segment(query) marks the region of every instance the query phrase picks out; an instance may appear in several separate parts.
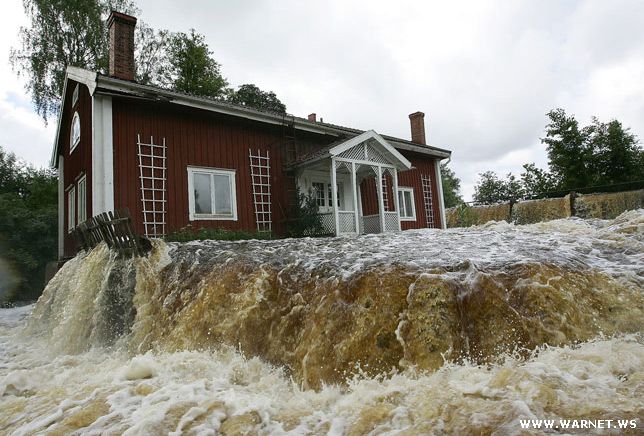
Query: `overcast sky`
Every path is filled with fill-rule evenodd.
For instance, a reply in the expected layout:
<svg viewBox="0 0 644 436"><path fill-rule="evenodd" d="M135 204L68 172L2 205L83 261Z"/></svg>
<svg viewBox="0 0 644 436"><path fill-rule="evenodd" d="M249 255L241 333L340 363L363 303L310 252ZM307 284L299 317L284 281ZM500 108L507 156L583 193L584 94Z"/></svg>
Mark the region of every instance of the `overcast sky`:
<svg viewBox="0 0 644 436"><path fill-rule="evenodd" d="M425 112L428 144L453 150L451 166L462 180L464 197L470 199L477 174L486 170L520 173L522 163L533 162L545 168L548 160L539 138L543 137L547 111L561 106L585 125L593 114L604 120L617 118L644 140L644 1L568 1L562 0L504 1L333 1L207 1L139 0L140 18L153 27L185 32L192 27L204 35L230 84L256 83L262 89L274 91L293 115L304 116L314 111L328 122L410 138L408 114L419 110ZM20 80L8 65L9 47L17 45L18 26L26 24L21 0L4 0L0 31L0 144L36 166L48 165L56 121L46 127L34 112Z"/></svg>

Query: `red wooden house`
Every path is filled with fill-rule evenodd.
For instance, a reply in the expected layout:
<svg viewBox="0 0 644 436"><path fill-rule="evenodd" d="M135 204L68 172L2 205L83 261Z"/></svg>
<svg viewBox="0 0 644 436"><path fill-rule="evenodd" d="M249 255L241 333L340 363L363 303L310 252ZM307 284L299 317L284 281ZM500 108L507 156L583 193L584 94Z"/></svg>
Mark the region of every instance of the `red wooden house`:
<svg viewBox="0 0 644 436"><path fill-rule="evenodd" d="M333 234L357 234L445 226L439 161L450 157L450 151L425 144L424 113L410 114L412 141L317 121L314 113L306 119L284 114L271 113L140 84L134 81L134 17L113 12L109 20L110 57L108 76L70 66L67 71L52 160L59 173L59 256L64 257L76 254L76 244L69 232L88 217L117 208L129 207L139 233L154 237L163 235L190 225L264 231L284 234L297 189L315 196L325 227Z"/></svg>

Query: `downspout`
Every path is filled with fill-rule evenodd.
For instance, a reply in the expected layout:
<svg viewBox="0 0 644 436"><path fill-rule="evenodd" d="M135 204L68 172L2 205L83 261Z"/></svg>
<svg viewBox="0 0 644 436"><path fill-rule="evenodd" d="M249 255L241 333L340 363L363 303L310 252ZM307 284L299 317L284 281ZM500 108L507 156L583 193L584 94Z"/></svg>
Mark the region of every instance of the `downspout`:
<svg viewBox="0 0 644 436"><path fill-rule="evenodd" d="M436 180L437 178L438 194L439 204L441 223L441 229L447 229L446 222L446 218L444 200L442 182L441 169L440 171L441 163L441 159L436 159L437 165L435 166ZM451 159L451 155L447 160L446 165L450 163Z"/></svg>

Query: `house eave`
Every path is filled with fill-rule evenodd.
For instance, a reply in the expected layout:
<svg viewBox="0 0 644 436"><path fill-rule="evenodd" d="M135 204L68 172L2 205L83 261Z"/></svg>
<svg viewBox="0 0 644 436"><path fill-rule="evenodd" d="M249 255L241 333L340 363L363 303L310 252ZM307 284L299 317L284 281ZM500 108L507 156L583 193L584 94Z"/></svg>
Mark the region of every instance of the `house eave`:
<svg viewBox="0 0 644 436"><path fill-rule="evenodd" d="M365 133L365 131L326 123L314 122L287 114L277 114L229 104L202 97L188 95L148 85L141 84L111 77L77 67L67 67L62 98L64 99L68 80L74 80L87 86L92 97L95 93L129 96L150 100L161 100L180 105L209 111L269 124L281 126L287 126L291 125L297 130L336 137L340 137L349 133L357 135ZM383 135L381 136L396 148L432 156L439 159L451 158L451 151L428 145L418 144L399 138ZM54 145L50 163L52 167L57 167L58 148L62 110L65 102L61 100Z"/></svg>

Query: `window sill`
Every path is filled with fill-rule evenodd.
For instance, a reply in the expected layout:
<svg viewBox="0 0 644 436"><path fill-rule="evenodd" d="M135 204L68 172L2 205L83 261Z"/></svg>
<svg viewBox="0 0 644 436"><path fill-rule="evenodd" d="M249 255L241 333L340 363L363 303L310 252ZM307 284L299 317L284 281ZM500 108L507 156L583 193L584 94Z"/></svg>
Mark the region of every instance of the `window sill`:
<svg viewBox="0 0 644 436"><path fill-rule="evenodd" d="M416 221L416 217L410 217L412 218L407 217L409 218L400 217L400 221L407 221L412 222Z"/></svg>
<svg viewBox="0 0 644 436"><path fill-rule="evenodd" d="M191 222L192 221L212 221L216 220L223 221L237 221L237 217L235 216L210 215L193 215L189 217Z"/></svg>

